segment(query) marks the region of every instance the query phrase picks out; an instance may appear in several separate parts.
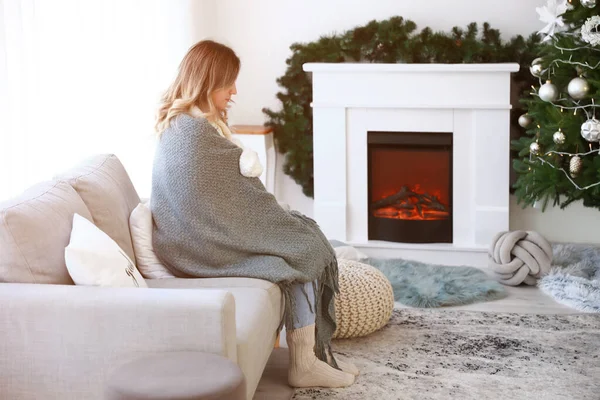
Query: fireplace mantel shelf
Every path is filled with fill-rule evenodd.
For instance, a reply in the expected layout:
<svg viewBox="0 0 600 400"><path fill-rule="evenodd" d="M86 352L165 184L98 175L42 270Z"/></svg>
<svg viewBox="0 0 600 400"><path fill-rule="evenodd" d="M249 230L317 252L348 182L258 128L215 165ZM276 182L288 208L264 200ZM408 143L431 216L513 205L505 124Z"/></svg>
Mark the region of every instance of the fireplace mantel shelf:
<svg viewBox="0 0 600 400"><path fill-rule="evenodd" d="M460 64L435 64L431 63L419 64L383 63L307 63L303 65L304 71L313 72L326 72L379 73L391 72L398 73L408 72L412 73L417 72L432 72L436 73L459 72L469 73L478 72L518 72L520 67L518 63Z"/></svg>

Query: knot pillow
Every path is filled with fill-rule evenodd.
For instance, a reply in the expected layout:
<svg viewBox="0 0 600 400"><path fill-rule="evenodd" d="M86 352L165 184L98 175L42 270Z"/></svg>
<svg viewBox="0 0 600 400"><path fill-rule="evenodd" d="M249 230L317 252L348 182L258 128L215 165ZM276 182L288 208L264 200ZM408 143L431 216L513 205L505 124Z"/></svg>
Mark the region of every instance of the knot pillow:
<svg viewBox="0 0 600 400"><path fill-rule="evenodd" d="M513 231L511 232L502 232L496 235L491 244L489 252L488 265L497 281L505 285L516 286L522 283L529 285L536 285L537 279L549 272L553 255L552 248L549 242L538 233L530 231Z"/></svg>

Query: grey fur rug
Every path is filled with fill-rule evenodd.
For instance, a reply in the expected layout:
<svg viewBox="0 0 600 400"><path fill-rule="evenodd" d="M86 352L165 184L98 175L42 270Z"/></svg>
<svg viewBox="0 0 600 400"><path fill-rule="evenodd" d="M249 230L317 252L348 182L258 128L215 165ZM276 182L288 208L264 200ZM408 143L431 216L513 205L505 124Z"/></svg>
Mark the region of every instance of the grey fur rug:
<svg viewBox="0 0 600 400"><path fill-rule="evenodd" d="M600 314L548 315L529 315L446 310L396 309L389 324L378 332L363 338L334 341L334 349L357 365L362 372L353 386L342 389L322 389L316 388L297 390L293 398L297 400L320 399L337 400L447 399L478 400L482 399L521 400L559 399L578 400L600 398Z"/></svg>
<svg viewBox="0 0 600 400"><path fill-rule="evenodd" d="M370 258L361 262L374 266L380 270L389 280L393 288L395 300L411 307L428 308L468 304L494 300L506 297L506 292L503 285L490 278L485 272L474 267L462 266L443 266L402 259L376 259Z"/></svg>
<svg viewBox="0 0 600 400"><path fill-rule="evenodd" d="M546 294L554 298L557 302L584 312L591 312L600 313L600 247L577 245L555 244L553 248L553 265L549 273L538 281L538 287Z"/></svg>
<svg viewBox="0 0 600 400"><path fill-rule="evenodd" d="M335 248L338 258L354 260L371 265L380 270L388 279L391 283L396 301L412 307L427 308L461 305L494 300L506 297L506 292L502 284L498 283L481 270L473 267L453 267L426 263L398 258L391 259L375 258L369 258L355 248L337 240L330 240L331 244Z"/></svg>

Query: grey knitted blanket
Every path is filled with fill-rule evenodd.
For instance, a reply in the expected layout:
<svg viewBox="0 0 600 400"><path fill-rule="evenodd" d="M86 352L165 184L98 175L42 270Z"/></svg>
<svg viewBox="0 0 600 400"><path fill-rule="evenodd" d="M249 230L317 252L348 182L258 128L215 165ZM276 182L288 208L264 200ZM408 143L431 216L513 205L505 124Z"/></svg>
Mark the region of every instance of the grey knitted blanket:
<svg viewBox="0 0 600 400"><path fill-rule="evenodd" d="M295 317L291 285L295 283L315 282L316 340L315 353L320 359L338 367L330 349L331 338L336 328L334 298L338 291L338 268L334 250L313 220L297 212L284 210L272 194L268 193L259 179L245 177L240 173L239 162L242 149L220 135L206 119L180 114L162 134L156 150L153 168L151 206L154 221L153 246L157 256L176 277L244 277L264 279L278 284L282 291L285 304L285 324L290 327Z"/></svg>

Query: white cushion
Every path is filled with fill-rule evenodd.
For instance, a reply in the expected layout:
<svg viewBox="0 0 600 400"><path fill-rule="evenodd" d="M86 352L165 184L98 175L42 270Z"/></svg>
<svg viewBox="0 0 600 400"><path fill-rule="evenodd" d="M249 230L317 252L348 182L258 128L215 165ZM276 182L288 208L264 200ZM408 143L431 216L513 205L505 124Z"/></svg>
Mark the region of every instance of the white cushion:
<svg viewBox="0 0 600 400"><path fill-rule="evenodd" d="M366 254L351 246L347 245L345 246L341 246L334 248L336 255L337 259L343 259L347 260L360 261L366 260L368 257Z"/></svg>
<svg viewBox="0 0 600 400"><path fill-rule="evenodd" d="M51 182L41 182L33 186L16 198L0 203L0 282L52 284L74 284L65 265L64 248L68 244L72 229L73 214L78 213L91 220L92 217L84 202L72 186L65 182L53 181Z"/></svg>
<svg viewBox="0 0 600 400"><path fill-rule="evenodd" d="M130 216L129 221L134 250L137 266L141 274L147 279L152 279L173 278L174 276L161 262L157 257L153 249L152 240L153 223L151 211L146 202L142 202L133 210Z"/></svg>
<svg viewBox="0 0 600 400"><path fill-rule="evenodd" d="M147 289L147 285L133 262L114 240L88 220L75 212L73 219L73 225L69 244L65 249L65 259L67 268L72 279L78 285L120 287L143 287Z"/></svg>
<svg viewBox="0 0 600 400"><path fill-rule="evenodd" d="M115 155L109 154L98 154L85 159L78 165L56 176L55 180L63 180L68 182L77 192L87 207L92 217L91 221L116 242L131 259L135 257L130 233L128 220L132 210L141 201L123 165Z"/></svg>

